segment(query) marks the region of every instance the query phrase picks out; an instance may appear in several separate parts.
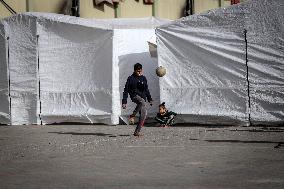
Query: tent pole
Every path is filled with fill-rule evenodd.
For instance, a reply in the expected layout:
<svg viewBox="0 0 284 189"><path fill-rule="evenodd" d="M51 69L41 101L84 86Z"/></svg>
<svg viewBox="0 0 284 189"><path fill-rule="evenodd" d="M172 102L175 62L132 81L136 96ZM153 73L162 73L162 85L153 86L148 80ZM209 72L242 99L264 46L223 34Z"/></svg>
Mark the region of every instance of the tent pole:
<svg viewBox="0 0 284 189"><path fill-rule="evenodd" d="M246 67L246 76L247 84L248 100L248 114L249 118L248 116L249 126L253 125L251 123L251 106L250 91L249 75L248 59L248 49L247 34L247 30L244 30L245 44L245 51Z"/></svg>
<svg viewBox="0 0 284 189"><path fill-rule="evenodd" d="M7 63L8 79L8 91L9 103L9 107L10 121L10 125L12 125L12 121L11 108L11 84L10 69L10 50L9 37L7 37Z"/></svg>
<svg viewBox="0 0 284 189"><path fill-rule="evenodd" d="M42 112L41 108L42 110L41 101L41 90L40 75L40 70L39 65L40 67L39 58L39 35L37 35L37 62L38 68L37 66L38 75L37 73L38 77L38 92L39 108L39 116L38 114L40 121L40 125L42 125L41 110Z"/></svg>

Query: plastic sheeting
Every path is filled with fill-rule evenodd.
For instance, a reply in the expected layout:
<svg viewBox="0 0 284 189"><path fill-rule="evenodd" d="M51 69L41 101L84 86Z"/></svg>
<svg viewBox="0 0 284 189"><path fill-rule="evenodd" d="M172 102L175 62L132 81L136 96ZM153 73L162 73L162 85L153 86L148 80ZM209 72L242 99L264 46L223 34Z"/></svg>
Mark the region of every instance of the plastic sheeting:
<svg viewBox="0 0 284 189"><path fill-rule="evenodd" d="M37 65L36 30L36 20L32 19L28 16L24 15L18 15L20 16L9 17L4 23L7 34L6 34L9 38L9 65L11 105L11 123L18 125L19 124L37 124Z"/></svg>
<svg viewBox="0 0 284 189"><path fill-rule="evenodd" d="M39 69L41 113L41 118L44 123L62 122L66 121L71 122L102 123L106 123L110 124L110 116L112 112L112 95L111 91L112 87L112 38L113 32L109 30L98 29L77 25L61 23L55 23L51 21L39 22L38 30L39 38Z"/></svg>
<svg viewBox="0 0 284 189"><path fill-rule="evenodd" d="M5 39L0 41L2 54L1 59L1 65L4 69L1 78L1 87L0 96L9 100L7 94L11 92L11 108L9 113L9 103L1 101L0 115L8 116L8 122L12 124L47 124L65 122L98 123L119 124L119 116L128 114L133 106L130 101L128 110L121 112L121 95L127 76L133 73L133 64L139 62L143 64L145 74L149 81L150 89L157 105L159 101L158 79L154 75L154 71L157 65L157 58L151 58L148 49L147 41L155 32L154 27L169 21L154 18L102 20L92 19L86 19L54 14L26 13L13 16L2 20L5 26L4 33L9 36L10 52L10 69L5 69L9 63L5 58L6 50ZM8 76L4 74L10 73L11 82L10 86L6 85ZM154 111L154 107L150 109L150 113Z"/></svg>
<svg viewBox="0 0 284 189"><path fill-rule="evenodd" d="M69 16L51 13L47 13L27 12L29 13L20 14L18 15L23 15L30 16L30 18L36 18L38 22L43 22L47 20L60 23L66 23L79 25L84 26L97 28L104 29L155 29L158 26L169 23L171 21L170 20L152 17L140 18L130 18L108 19L90 19L80 18L72 16Z"/></svg>
<svg viewBox="0 0 284 189"><path fill-rule="evenodd" d="M238 124L284 122L283 70L284 66L283 55L283 1L279 0L269 1L259 1L253 0L245 3L210 11L208 13L186 17L164 26L158 27L157 31L158 45L158 55L159 65L166 67L167 73L160 81L160 91L161 101L165 101L170 110L180 113L181 122Z"/></svg>
<svg viewBox="0 0 284 189"><path fill-rule="evenodd" d="M8 55L6 43L6 39L5 34L4 25L0 23L0 68L0 124L6 124L10 123L9 103L8 88L8 67L7 69L8 64L6 64L8 56L7 58L7 54Z"/></svg>
<svg viewBox="0 0 284 189"><path fill-rule="evenodd" d="M251 116L252 122L256 123L271 122L280 123L284 121L284 0L267 0L259 2L253 1L245 5L248 10L250 10L245 23L248 33L247 32L248 48L248 58L250 87L251 107Z"/></svg>

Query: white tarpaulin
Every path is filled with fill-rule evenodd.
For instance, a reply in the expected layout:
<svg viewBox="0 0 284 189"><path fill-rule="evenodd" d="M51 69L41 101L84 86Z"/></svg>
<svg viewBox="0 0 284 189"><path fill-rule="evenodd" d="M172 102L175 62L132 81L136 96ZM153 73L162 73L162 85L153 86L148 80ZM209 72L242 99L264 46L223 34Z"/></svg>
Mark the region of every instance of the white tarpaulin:
<svg viewBox="0 0 284 189"><path fill-rule="evenodd" d="M37 64L37 55L36 32L36 20L32 19L28 16L24 15L18 15L7 19L7 22L4 22L5 29L6 35L9 39L7 43L9 44L9 71L10 83L11 107L10 111L11 117L11 123L18 125L21 124L36 124L37 122Z"/></svg>
<svg viewBox="0 0 284 189"><path fill-rule="evenodd" d="M9 94L8 85L8 75L7 68L8 64L6 64L7 60L7 56L8 54L6 46L6 39L5 34L4 25L0 23L0 124L6 124L10 123L9 103Z"/></svg>
<svg viewBox="0 0 284 189"><path fill-rule="evenodd" d="M284 33L283 20L284 0L263 1L252 0L241 4L214 10L207 13L187 17L157 28L158 53L159 66L164 66L167 70L167 75L160 79L160 93L161 101L165 101L170 109L180 114L181 122L213 123L243 124L247 123L272 122L276 123L284 121L284 58L283 47Z"/></svg>
<svg viewBox="0 0 284 189"><path fill-rule="evenodd" d="M164 101L169 109L178 113L177 121L184 122L230 124L284 123L284 33L283 20L284 0L252 0L244 3L210 11L206 13L187 17L173 22L152 18L103 20L79 18L54 14L29 13L15 15L0 21L0 124L48 124L58 122L73 122L118 124L120 116L128 116L135 106L128 98L128 110L121 110L121 103L122 93L126 78L133 73L133 65L137 62L142 63L155 104L149 110L151 117L156 112L158 103ZM148 42L155 33L156 26L158 57L150 57ZM155 74L155 69L158 64L167 68L167 74L159 80Z"/></svg>
<svg viewBox="0 0 284 189"><path fill-rule="evenodd" d="M248 59L250 87L251 109L251 115L252 121L257 123L268 122L284 122L284 0L269 0L257 1L255 0L244 5L249 11L245 25L247 29L248 51Z"/></svg>
<svg viewBox="0 0 284 189"><path fill-rule="evenodd" d="M40 22L38 27L39 41L39 68L41 113L41 118L44 123L60 122L64 121L75 122L90 122L94 123L99 122L110 123L107 120L110 116L112 112L112 100L111 96L112 82L112 42L111 38L113 32L109 30L97 29L83 26L64 23L54 23L51 21Z"/></svg>
<svg viewBox="0 0 284 189"><path fill-rule="evenodd" d="M93 19L85 19L54 14L27 13L13 16L2 20L5 26L0 28L3 34L10 38L5 43L5 37L1 37L1 69L1 73L0 98L6 100L1 101L0 118L0 123L23 124L47 124L63 122L100 123L113 124L119 124L119 116L129 114L133 105L129 99L129 108L125 111L121 111L121 104L122 92L127 76L132 74L134 64L138 62L142 63L145 73L148 78L150 90L157 105L150 109L150 113L156 111L159 100L158 79L154 75L154 71L157 65L157 59L150 56L147 41L155 32L154 27L170 21L153 18L127 19L99 20ZM6 50L7 43L11 44L9 48L10 56L9 61L4 58L8 56ZM11 95L11 109L9 112L9 91ZM11 80L10 86L8 83L9 73ZM8 62L10 63L10 69L6 69ZM2 117L6 117L6 122Z"/></svg>

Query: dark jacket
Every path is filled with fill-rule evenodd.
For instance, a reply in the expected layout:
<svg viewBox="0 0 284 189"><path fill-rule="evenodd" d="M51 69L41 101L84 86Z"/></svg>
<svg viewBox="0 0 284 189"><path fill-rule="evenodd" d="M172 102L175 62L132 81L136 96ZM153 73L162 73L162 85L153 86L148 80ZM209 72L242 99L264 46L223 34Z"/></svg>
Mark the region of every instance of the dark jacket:
<svg viewBox="0 0 284 189"><path fill-rule="evenodd" d="M167 122L168 122L172 115L174 116L178 115L176 113L171 111L167 111L164 115L162 115L159 113L157 113L157 117L156 115L155 120L156 120L161 124L167 124Z"/></svg>
<svg viewBox="0 0 284 189"><path fill-rule="evenodd" d="M146 101L147 98L148 102L152 101L152 99L149 91L146 77L142 75L143 76L136 76L134 72L132 75L128 77L127 82L126 82L123 94L122 104L127 104L128 93L130 96L131 100L137 95L141 97Z"/></svg>

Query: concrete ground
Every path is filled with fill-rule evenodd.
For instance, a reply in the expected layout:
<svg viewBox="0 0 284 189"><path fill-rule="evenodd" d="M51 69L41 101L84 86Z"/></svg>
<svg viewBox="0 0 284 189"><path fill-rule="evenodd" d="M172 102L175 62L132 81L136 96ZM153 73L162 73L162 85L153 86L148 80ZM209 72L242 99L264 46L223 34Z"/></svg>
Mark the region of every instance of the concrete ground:
<svg viewBox="0 0 284 189"><path fill-rule="evenodd" d="M48 126L0 126L0 189L18 188L37 189L42 188L71 189L75 188L122 189L150 188L177 189L242 189L246 188L265 189L284 188L284 127L271 127L267 128L257 127L216 127L208 126L159 128L155 127L143 127L144 136L140 138L132 136L134 126L70 125L50 125Z"/></svg>

